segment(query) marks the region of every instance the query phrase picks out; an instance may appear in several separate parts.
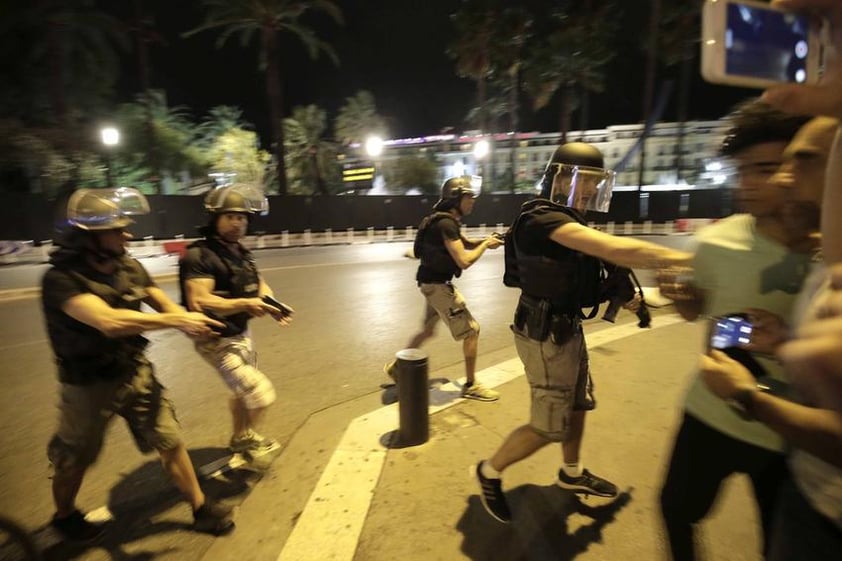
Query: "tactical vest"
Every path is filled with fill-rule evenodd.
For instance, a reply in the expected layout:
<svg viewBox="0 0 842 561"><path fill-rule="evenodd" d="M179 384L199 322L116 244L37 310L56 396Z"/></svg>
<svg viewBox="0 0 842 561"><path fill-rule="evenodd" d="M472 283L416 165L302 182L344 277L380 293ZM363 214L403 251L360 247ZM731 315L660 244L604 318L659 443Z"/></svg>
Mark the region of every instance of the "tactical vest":
<svg viewBox="0 0 842 561"><path fill-rule="evenodd" d="M111 379L135 373L137 365L136 357L147 347L148 340L140 335L115 338L107 337L94 328L69 318L69 321L51 321L48 327L57 358L60 382L77 385L91 384L99 379ZM83 292L92 294L102 299L112 308L140 311L142 301L148 294L144 285L145 276L139 264L123 257L114 275L112 285L96 281L69 267L58 267L75 281Z"/></svg>
<svg viewBox="0 0 842 561"><path fill-rule="evenodd" d="M248 254L241 258L237 258L230 250L214 238L208 238L191 243L186 249L199 248L203 259L218 260L225 274L214 279L215 284L213 294L225 298L251 298L259 296L259 274L253 258ZM246 331L247 323L251 316L245 312L222 317L210 312L204 312L210 317L222 322L225 326L220 332L221 336L230 337ZM180 271L180 282L182 289L182 305L186 306L184 284L183 271Z"/></svg>
<svg viewBox="0 0 842 561"><path fill-rule="evenodd" d="M516 241L518 230L524 222L539 212L547 210L562 212L584 225L583 219L570 209L542 199L537 199L523 204L521 212L506 235L504 245L504 258L505 262L504 285L521 288L524 294L536 299L549 301L556 312L581 315L581 309L597 307L601 301L600 288L604 275L602 260L562 246L554 256L543 255L538 248L521 247Z"/></svg>
<svg viewBox="0 0 842 561"><path fill-rule="evenodd" d="M462 270L453 259L444 244L435 243L428 234L430 228L439 221L445 219L453 220L459 226L453 215L447 212L435 212L422 220L415 237L413 249L415 256L419 258L423 266L437 273L449 276L461 276Z"/></svg>

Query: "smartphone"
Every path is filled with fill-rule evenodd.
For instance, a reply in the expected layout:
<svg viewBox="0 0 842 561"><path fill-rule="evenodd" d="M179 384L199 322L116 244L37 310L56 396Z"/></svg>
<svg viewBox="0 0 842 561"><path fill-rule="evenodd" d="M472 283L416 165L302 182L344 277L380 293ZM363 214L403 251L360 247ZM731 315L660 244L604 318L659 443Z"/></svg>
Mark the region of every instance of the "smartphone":
<svg viewBox="0 0 842 561"><path fill-rule="evenodd" d="M753 327L746 314L730 314L724 316L716 317L711 320L711 324L709 342L709 347L713 349L724 349L732 347L741 347L750 343Z"/></svg>
<svg viewBox="0 0 842 561"><path fill-rule="evenodd" d="M701 49L701 73L705 80L712 83L755 88L765 88L778 83L814 83L819 79L822 54L820 30L813 26L809 17L774 8L767 3L750 0L706 0L703 7Z"/></svg>
<svg viewBox="0 0 842 561"><path fill-rule="evenodd" d="M291 316L296 312L292 308L278 301L270 296L266 295L262 297L263 302L272 306L281 312L285 316Z"/></svg>

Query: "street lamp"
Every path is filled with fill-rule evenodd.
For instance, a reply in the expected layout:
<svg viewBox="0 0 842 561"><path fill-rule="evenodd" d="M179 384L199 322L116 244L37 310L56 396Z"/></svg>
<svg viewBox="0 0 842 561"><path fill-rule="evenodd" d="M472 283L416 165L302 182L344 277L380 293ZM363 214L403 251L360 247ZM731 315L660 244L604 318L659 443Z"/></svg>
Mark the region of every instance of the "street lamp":
<svg viewBox="0 0 842 561"><path fill-rule="evenodd" d="M372 135L367 138L365 142L365 150L368 155L375 158L381 155L383 151L384 147L384 142L382 138L378 136Z"/></svg>
<svg viewBox="0 0 842 561"><path fill-rule="evenodd" d="M102 142L105 147L106 161L106 179L108 188L113 186L112 175L112 168L111 155L112 147L118 145L120 138L120 132L114 127L105 127L100 130L100 134Z"/></svg>

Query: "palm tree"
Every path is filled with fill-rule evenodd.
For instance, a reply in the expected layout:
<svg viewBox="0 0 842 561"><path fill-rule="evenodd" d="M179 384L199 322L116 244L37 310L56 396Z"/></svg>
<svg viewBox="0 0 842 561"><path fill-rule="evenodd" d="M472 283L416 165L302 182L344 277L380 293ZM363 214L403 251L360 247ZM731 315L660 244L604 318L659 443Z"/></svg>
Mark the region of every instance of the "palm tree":
<svg viewBox="0 0 842 561"><path fill-rule="evenodd" d="M260 67L265 71L265 85L269 109L279 194L287 194L287 182L284 152L283 101L283 75L281 64L280 34L286 33L298 38L307 48L311 57L316 58L322 51L335 62L339 60L330 46L315 35L314 31L301 22L302 16L309 12L323 12L338 23L342 23L341 9L332 0L203 0L207 13L204 23L183 35L188 36L210 29L223 28L216 45L220 47L233 35L239 35L242 45L248 44L256 32L260 36Z"/></svg>
<svg viewBox="0 0 842 561"><path fill-rule="evenodd" d="M486 107L487 91L487 82L493 71L492 51L495 39L495 33L499 11L499 3L494 0L463 0L460 9L451 16L456 37L447 49L447 54L456 61L456 71L458 76L474 80L477 84L477 95L476 108ZM478 113L480 130L487 133L488 125L485 111Z"/></svg>
<svg viewBox="0 0 842 561"><path fill-rule="evenodd" d="M200 123L196 130L199 145L203 147L209 147L218 137L232 129L237 128L247 130L253 129L252 124L244 121L241 108L225 105L221 105L210 109L205 120Z"/></svg>
<svg viewBox="0 0 842 561"><path fill-rule="evenodd" d="M569 2L555 13L556 28L534 48L524 64L524 75L525 89L532 98L535 111L545 107L557 92L560 96L560 129L563 143L567 141L567 133L570 128L570 117L579 100L577 91L598 92L604 90L605 76L605 67L616 55L611 43L615 32L618 10L612 2L607 2L598 9L573 15Z"/></svg>
<svg viewBox="0 0 842 561"><path fill-rule="evenodd" d="M327 127L326 112L315 105L293 107L292 117L284 120L287 156L294 171L293 175L299 179L301 184L313 184L318 194L326 195L330 194L329 183L333 183L338 178L337 149L335 144L322 138Z"/></svg>
<svg viewBox="0 0 842 561"><path fill-rule="evenodd" d="M337 141L344 145L364 142L367 137L374 134L383 137L387 137L387 130L386 119L377 113L374 97L369 91L361 90L353 96L346 98L345 103L340 109L335 122L335 137Z"/></svg>

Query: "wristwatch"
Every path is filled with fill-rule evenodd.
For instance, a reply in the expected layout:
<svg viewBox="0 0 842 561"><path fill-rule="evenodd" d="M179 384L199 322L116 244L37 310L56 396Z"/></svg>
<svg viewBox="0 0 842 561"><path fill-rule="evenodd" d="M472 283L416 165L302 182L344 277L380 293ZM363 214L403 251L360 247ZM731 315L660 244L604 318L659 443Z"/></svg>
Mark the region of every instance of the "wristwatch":
<svg viewBox="0 0 842 561"><path fill-rule="evenodd" d="M746 388L740 390L725 402L740 415L743 419L752 421L756 420L753 414L753 409L755 402L755 394L759 392L767 393L771 390L770 386L760 383L755 383L755 386Z"/></svg>

